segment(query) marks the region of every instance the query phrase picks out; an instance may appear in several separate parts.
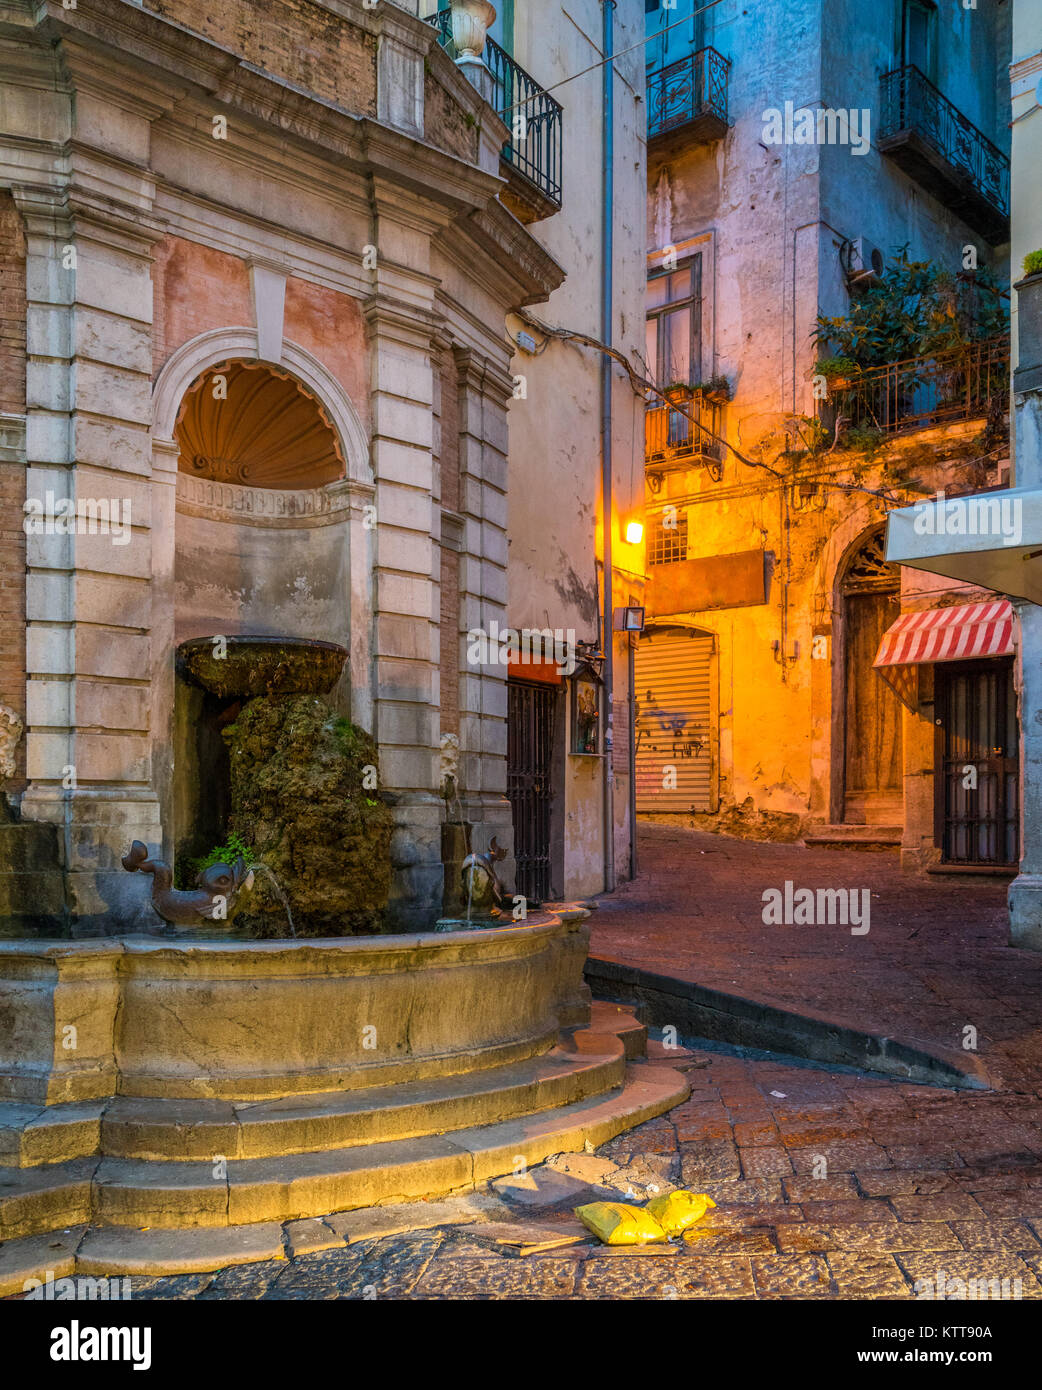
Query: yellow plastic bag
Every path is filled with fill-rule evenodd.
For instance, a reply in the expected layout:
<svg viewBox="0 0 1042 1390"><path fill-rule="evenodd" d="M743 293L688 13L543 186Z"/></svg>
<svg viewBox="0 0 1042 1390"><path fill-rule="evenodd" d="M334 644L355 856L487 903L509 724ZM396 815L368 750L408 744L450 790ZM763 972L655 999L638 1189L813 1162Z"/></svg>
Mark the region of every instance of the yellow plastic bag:
<svg viewBox="0 0 1042 1390"><path fill-rule="evenodd" d="M677 1236L704 1217L708 1210L717 1206L706 1194L695 1194L682 1189L656 1198L648 1202L644 1210L656 1220L667 1236Z"/></svg>
<svg viewBox="0 0 1042 1390"><path fill-rule="evenodd" d="M643 1209L622 1203L610 1202L597 1202L575 1208L575 1214L586 1228L590 1230L604 1243L610 1245L634 1245L664 1241L667 1237L658 1222Z"/></svg>

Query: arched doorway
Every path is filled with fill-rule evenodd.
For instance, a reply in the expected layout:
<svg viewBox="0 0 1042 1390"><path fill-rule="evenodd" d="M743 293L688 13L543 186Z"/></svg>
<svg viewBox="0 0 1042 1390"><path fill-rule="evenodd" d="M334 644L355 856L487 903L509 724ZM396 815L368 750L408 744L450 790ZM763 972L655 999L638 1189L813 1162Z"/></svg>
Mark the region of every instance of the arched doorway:
<svg viewBox="0 0 1042 1390"><path fill-rule="evenodd" d="M850 554L839 581L843 639L841 657L842 703L839 727L842 731L843 759L842 819L846 824L903 825L903 776L902 709L897 695L872 667L884 633L900 614L900 567L885 560L885 529L879 526L863 537Z"/></svg>

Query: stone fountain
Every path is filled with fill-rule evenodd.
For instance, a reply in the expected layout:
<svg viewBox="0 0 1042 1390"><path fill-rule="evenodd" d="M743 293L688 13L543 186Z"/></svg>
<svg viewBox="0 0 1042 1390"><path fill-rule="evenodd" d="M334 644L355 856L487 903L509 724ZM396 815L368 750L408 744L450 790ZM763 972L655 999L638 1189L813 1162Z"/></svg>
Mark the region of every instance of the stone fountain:
<svg viewBox="0 0 1042 1390"><path fill-rule="evenodd" d="M151 901L169 933L74 941L0 940L0 1234L0 1296L20 1291L27 1277L214 1269L229 1263L283 1258L284 1224L384 1202L464 1191L554 1153L606 1139L667 1109L688 1095L683 1076L627 1062L633 1023L594 1019L583 973L589 942L585 908L569 904L513 922L497 871L499 845L463 859L464 887L473 912L469 932L377 934L389 882L390 813L374 783L376 745L327 699L347 654L331 645L244 638L186 643L180 663L228 755L228 825L258 857L210 863L178 888L169 867L136 840L123 860L126 870L151 877ZM301 939L246 939L281 935L282 906L249 871L270 865L292 904ZM228 1156L215 1181L214 1154Z"/></svg>
<svg viewBox="0 0 1042 1390"><path fill-rule="evenodd" d="M217 781L206 842L200 833L179 847L179 860L190 861L232 832L252 851L259 874L239 907L233 934L267 938L293 934L334 937L381 930L390 883L391 812L377 786L378 751L371 737L340 714L328 696L341 678L348 651L331 642L258 635L212 636L182 642L176 657L182 681L200 691L196 762L196 779ZM204 888L183 874L178 892ZM207 866L234 873L234 861ZM199 755L201 745L211 751L208 759Z"/></svg>

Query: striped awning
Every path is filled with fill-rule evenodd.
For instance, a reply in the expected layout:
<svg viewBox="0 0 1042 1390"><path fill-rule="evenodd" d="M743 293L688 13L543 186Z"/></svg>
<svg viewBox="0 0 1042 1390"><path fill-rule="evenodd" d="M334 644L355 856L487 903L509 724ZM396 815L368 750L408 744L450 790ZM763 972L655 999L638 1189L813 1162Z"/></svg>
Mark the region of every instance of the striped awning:
<svg viewBox="0 0 1042 1390"><path fill-rule="evenodd" d="M1011 655L1014 650L1014 614L1009 599L994 599L985 602L930 609L901 615L884 634L873 665L907 705L914 709L917 703L916 667L921 664Z"/></svg>

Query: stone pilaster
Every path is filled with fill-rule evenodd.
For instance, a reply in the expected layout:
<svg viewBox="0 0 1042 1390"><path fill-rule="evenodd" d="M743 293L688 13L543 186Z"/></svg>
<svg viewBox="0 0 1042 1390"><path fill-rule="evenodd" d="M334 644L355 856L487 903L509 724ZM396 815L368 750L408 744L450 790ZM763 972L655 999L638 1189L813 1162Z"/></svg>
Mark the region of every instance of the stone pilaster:
<svg viewBox="0 0 1042 1390"><path fill-rule="evenodd" d="M488 359L467 349L456 351L459 391L460 512L465 520L459 578L461 625L465 634L475 629L489 633L493 621L502 633L507 626L507 404L514 386L508 374ZM460 717L461 778L465 816L475 824L474 848L484 851L493 835L508 854L499 869L506 885L513 884L515 868L511 808L506 796L507 722L507 666L498 663L475 665L468 662L466 640L463 645L459 698Z"/></svg>
<svg viewBox="0 0 1042 1390"><path fill-rule="evenodd" d="M27 497L44 512L39 533L27 536L27 788L22 805L23 818L60 825L75 929L85 933L154 922L146 896L118 863L133 837L158 847L161 835L149 740L152 600L152 539L150 417L152 290L150 275L151 234L144 225L153 191L149 176L95 150L77 146L59 185L14 190L27 225ZM48 520L53 501L59 509L76 508L77 521L60 525Z"/></svg>
<svg viewBox="0 0 1042 1390"><path fill-rule="evenodd" d="M432 421L433 396L432 339L441 324L433 310L381 292L365 302L370 341L372 428L371 455L375 484L376 523L373 531L372 730L380 749L382 787L394 793L397 828L392 841L393 879L389 912L392 925L399 930L428 928L440 910L442 893L441 832L442 806L435 789L439 726L438 564Z"/></svg>

